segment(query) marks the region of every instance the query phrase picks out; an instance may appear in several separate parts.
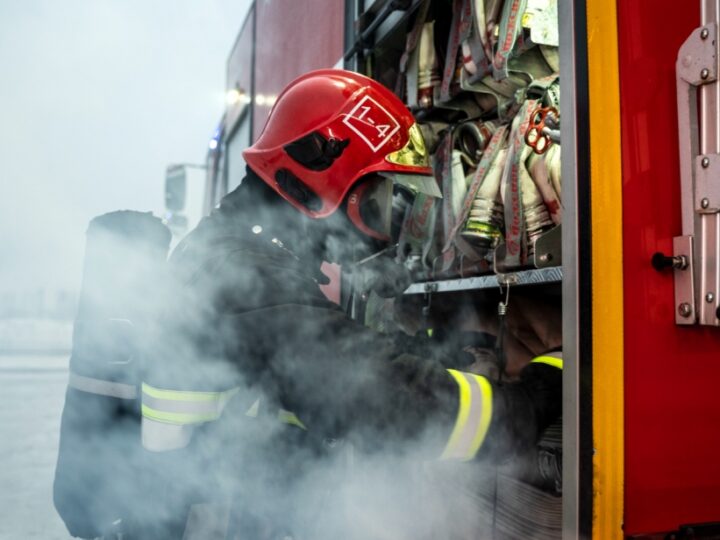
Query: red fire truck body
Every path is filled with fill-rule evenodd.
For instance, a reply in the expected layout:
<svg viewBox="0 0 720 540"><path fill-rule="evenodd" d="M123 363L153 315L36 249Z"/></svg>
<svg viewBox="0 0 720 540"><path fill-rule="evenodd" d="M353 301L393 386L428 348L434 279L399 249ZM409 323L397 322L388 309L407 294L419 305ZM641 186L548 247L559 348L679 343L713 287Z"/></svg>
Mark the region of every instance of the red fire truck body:
<svg viewBox="0 0 720 540"><path fill-rule="evenodd" d="M720 463L716 458L720 440L720 405L715 388L719 375L720 332L713 326L676 326L672 273L658 273L647 263L654 252L673 253L673 238L682 234L680 206L681 196L675 64L681 44L701 22L700 3L647 2L622 1L617 4L620 116L622 155L622 255L623 262L625 439L624 450L625 529L627 533L674 530L681 524L720 521Z"/></svg>

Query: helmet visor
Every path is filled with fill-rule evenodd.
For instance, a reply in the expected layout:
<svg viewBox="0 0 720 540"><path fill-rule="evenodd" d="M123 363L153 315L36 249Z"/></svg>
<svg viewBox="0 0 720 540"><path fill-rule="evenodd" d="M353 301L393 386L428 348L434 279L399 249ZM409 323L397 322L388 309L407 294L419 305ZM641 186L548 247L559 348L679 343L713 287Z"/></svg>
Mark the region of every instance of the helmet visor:
<svg viewBox="0 0 720 540"><path fill-rule="evenodd" d="M348 216L358 229L366 235L377 240L396 242L407 209L411 207L415 196L414 192L403 186L394 183L391 178L378 175L367 179L351 191L348 201Z"/></svg>
<svg viewBox="0 0 720 540"><path fill-rule="evenodd" d="M437 198L443 198L442 193L436 180L433 176L429 176L399 173L390 173L382 172L381 175L391 180L393 184L403 186L415 194L422 193Z"/></svg>
<svg viewBox="0 0 720 540"><path fill-rule="evenodd" d="M422 134L417 124L413 124L409 130L409 137L407 142L404 147L387 155L385 158L387 161L396 165L418 167L430 167L429 155L426 148Z"/></svg>

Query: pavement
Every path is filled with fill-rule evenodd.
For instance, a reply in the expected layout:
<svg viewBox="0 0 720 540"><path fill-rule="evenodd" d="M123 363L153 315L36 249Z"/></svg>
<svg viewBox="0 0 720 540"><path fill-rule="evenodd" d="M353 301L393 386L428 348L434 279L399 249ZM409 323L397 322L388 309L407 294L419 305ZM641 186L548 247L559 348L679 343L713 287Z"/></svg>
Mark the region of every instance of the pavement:
<svg viewBox="0 0 720 540"><path fill-rule="evenodd" d="M0 394L2 401L0 408L0 540L65 540L71 538L54 508L52 498L52 488L58 446L60 422L67 379L69 353L56 354L0 354Z"/></svg>

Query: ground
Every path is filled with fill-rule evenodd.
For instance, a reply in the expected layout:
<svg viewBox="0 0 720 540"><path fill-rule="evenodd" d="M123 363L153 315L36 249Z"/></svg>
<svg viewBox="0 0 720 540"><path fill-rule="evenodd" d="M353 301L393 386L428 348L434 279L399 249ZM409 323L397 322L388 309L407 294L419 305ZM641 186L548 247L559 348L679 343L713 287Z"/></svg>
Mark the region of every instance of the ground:
<svg viewBox="0 0 720 540"><path fill-rule="evenodd" d="M71 538L53 507L52 496L52 486L58 446L60 421L67 378L68 354L44 355L24 354L0 355L0 394L2 401L0 408L0 540L63 540Z"/></svg>

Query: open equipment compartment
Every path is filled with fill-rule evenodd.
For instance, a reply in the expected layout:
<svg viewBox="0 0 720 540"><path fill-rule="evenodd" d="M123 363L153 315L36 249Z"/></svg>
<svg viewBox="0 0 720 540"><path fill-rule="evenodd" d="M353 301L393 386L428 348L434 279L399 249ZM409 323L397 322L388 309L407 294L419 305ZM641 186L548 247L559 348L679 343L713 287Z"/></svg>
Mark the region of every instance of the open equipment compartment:
<svg viewBox="0 0 720 540"><path fill-rule="evenodd" d="M415 328L443 334L441 320L470 307L486 314L505 301L509 288L511 311L514 299L539 299L562 312L564 370L563 421L554 444L562 445L562 489L522 493L535 503L526 508L514 507L513 490L524 489L511 467L497 468L486 479L495 487L490 504L483 480L475 475L465 475L459 506L474 510L475 516L454 531L442 530L449 537L490 529L501 538L556 538L592 534L592 401L589 183L581 184L578 178L589 178L586 12L584 4L564 3L559 14L557 1L471 0L346 0L346 16L354 17L353 34L346 34L345 66L377 79L404 99L415 115L430 150L443 199L426 214L436 222L422 242L418 237L409 252L398 252L398 260L411 268L416 279L406 290L399 311L416 310ZM364 309L355 311L371 326L391 329L393 303L359 290ZM464 475L446 468L443 473L457 480ZM477 31L484 21L486 32Z"/></svg>

